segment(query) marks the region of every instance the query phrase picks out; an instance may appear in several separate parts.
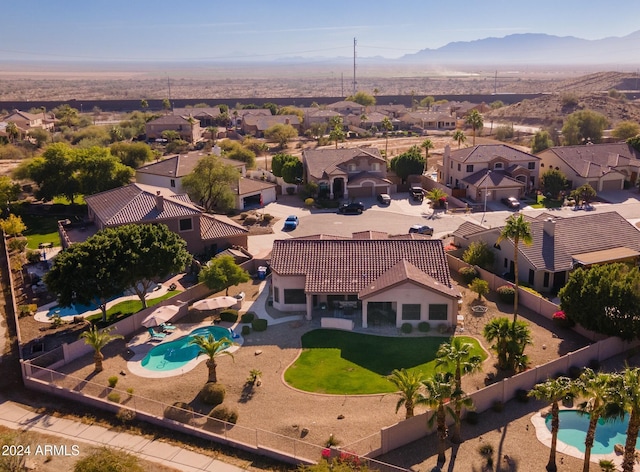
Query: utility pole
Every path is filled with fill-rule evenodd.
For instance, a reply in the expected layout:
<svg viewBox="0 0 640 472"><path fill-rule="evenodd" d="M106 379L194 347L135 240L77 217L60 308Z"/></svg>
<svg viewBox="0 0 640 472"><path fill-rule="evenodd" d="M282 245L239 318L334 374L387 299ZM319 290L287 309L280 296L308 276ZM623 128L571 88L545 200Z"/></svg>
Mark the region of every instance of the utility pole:
<svg viewBox="0 0 640 472"><path fill-rule="evenodd" d="M170 79L168 75L167 79L168 83L168 97L169 103L171 107L171 111L173 115L173 105L171 99L171 98Z"/></svg>
<svg viewBox="0 0 640 472"><path fill-rule="evenodd" d="M357 41L355 37L354 36L353 45L353 95L357 94L356 93L357 82L356 79L356 49Z"/></svg>
<svg viewBox="0 0 640 472"><path fill-rule="evenodd" d="M497 93L497 70L495 71L494 84L494 95L498 94Z"/></svg>

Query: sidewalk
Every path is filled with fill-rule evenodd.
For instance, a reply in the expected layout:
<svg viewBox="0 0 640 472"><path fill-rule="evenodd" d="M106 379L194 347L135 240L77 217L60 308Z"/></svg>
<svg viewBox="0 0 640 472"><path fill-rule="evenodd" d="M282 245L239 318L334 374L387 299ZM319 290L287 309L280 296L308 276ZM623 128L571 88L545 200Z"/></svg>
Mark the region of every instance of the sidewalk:
<svg viewBox="0 0 640 472"><path fill-rule="evenodd" d="M12 429L38 432L73 440L96 447L106 446L128 452L145 460L158 463L185 472L207 471L214 472L239 472L243 469L202 454L195 453L167 443L123 432L117 432L101 426L86 424L67 419L58 418L29 411L12 402L2 399L0 405L0 424Z"/></svg>

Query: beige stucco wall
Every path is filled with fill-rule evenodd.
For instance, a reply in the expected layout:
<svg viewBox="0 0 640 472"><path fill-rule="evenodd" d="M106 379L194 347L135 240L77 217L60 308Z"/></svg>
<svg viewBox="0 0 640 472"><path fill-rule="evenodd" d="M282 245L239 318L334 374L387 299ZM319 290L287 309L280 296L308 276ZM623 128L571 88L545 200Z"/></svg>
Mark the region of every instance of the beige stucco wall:
<svg viewBox="0 0 640 472"><path fill-rule="evenodd" d="M284 304L284 289L305 289L305 276L283 276L273 272L272 275L272 290L279 290L279 302L275 302L277 297L273 296L273 307L283 312L302 311L306 311L307 307L306 303L304 304Z"/></svg>

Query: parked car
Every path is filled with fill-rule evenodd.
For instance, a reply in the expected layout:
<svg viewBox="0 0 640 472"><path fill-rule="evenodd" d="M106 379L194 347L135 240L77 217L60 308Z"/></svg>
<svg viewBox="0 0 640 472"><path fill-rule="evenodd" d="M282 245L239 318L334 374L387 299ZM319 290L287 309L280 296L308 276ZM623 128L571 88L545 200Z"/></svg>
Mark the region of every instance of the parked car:
<svg viewBox="0 0 640 472"><path fill-rule="evenodd" d="M519 209L520 207L520 203L518 199L514 197L506 197L501 199L501 202L511 209Z"/></svg>
<svg viewBox="0 0 640 472"><path fill-rule="evenodd" d="M361 214L364 210L364 204L361 202L353 202L349 203L345 203L341 205L338 209L338 213L345 214Z"/></svg>
<svg viewBox="0 0 640 472"><path fill-rule="evenodd" d="M424 198L424 191L422 187L418 185L413 185L415 186L411 186L410 193L412 200L422 202Z"/></svg>
<svg viewBox="0 0 640 472"><path fill-rule="evenodd" d="M299 220L297 216L293 215L287 217L284 223L284 229L287 230L293 230L297 228L299 223Z"/></svg>
<svg viewBox="0 0 640 472"><path fill-rule="evenodd" d="M389 194L384 193L382 194L378 194L377 197L378 202L384 205L389 205L391 202L391 198Z"/></svg>
<svg viewBox="0 0 640 472"><path fill-rule="evenodd" d="M414 225L409 228L409 233L415 233L427 235L433 235L434 230L430 227L425 225Z"/></svg>

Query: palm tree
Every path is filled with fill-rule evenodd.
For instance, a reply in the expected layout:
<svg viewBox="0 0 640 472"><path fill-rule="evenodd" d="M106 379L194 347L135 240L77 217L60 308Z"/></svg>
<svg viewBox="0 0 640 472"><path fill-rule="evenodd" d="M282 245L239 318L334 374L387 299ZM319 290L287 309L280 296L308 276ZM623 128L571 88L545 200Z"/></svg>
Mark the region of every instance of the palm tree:
<svg viewBox="0 0 640 472"><path fill-rule="evenodd" d="M579 405L579 410L590 415L590 419L585 441L585 447L583 467L583 472L589 472L591 452L594 443L596 428L601 417L607 417L610 411L610 406L613 400L612 381L612 375L605 373L596 373L592 369L586 368L579 378L578 387L580 395L587 399Z"/></svg>
<svg viewBox="0 0 640 472"><path fill-rule="evenodd" d="M206 355L208 358L206 362L208 369L208 382L217 383L217 371L216 373L217 364L215 358L221 355L230 355L233 359L233 354L226 350L230 346L234 344L231 340L226 337L216 340L212 334L210 334L206 337L201 335L197 335L190 341L189 345L195 345L199 348L198 357L202 354Z"/></svg>
<svg viewBox="0 0 640 472"><path fill-rule="evenodd" d="M488 342L493 344L490 348L496 351L498 358L498 367L501 369L507 369L508 365L508 351L511 332L510 320L504 316L499 318L494 318L484 326L483 335Z"/></svg>
<svg viewBox="0 0 640 472"><path fill-rule="evenodd" d="M549 459L545 469L550 472L557 472L556 457L557 438L559 427L559 401L565 398L574 396L576 386L570 378L566 377L560 377L556 379L550 379L545 382L535 385L528 395L551 403L552 427L551 431L552 437Z"/></svg>
<svg viewBox="0 0 640 472"><path fill-rule="evenodd" d="M457 141L458 145L458 150L461 146L461 142L462 143L466 141L466 136L462 130L456 130L452 136L455 141Z"/></svg>
<svg viewBox="0 0 640 472"><path fill-rule="evenodd" d="M620 403L625 411L629 414L629 421L626 433L626 439L622 465L623 472L633 472L635 460L635 445L640 427L640 368L636 367L634 368L626 367L620 378L619 384L616 389L620 397Z"/></svg>
<svg viewBox="0 0 640 472"><path fill-rule="evenodd" d="M519 214L520 215L512 215L507 219L507 223L503 228L496 244L498 244L505 239L508 239L512 241L514 245L514 280L515 284L514 305L514 312L513 323L515 324L517 318L519 278L518 273L518 249L520 241L528 245L532 244L533 240L530 223L524 219L523 215Z"/></svg>
<svg viewBox="0 0 640 472"><path fill-rule="evenodd" d="M393 130L393 124L389 118L385 117L381 122L381 126L385 137L385 159L388 160L388 136L389 132Z"/></svg>
<svg viewBox="0 0 640 472"><path fill-rule="evenodd" d="M462 341L460 337L454 337L450 343L443 343L440 347L436 354L436 366L444 366L449 369L453 370L456 391L462 392L461 378L463 373L470 373L479 370L482 362L482 357L473 353L473 345ZM458 443L462 442L461 437L461 411L463 403L456 401L454 405L456 420L454 427L454 431L451 442Z"/></svg>
<svg viewBox="0 0 640 472"><path fill-rule="evenodd" d="M478 111L474 109L468 115L465 122L468 125L472 127L473 133L473 144L475 147L475 143L476 131L478 129L482 129L483 125L484 125L482 115Z"/></svg>
<svg viewBox="0 0 640 472"><path fill-rule="evenodd" d="M429 169L428 165L429 151L435 147L434 144L432 140L427 138L422 142L420 146L425 150L425 169Z"/></svg>
<svg viewBox="0 0 640 472"><path fill-rule="evenodd" d="M425 398L421 391L420 391L424 377L420 372L408 371L404 369L398 370L396 368L388 378L399 390L397 394L400 397L396 405L396 414L400 407L404 405L406 412L405 418L409 418L414 416L414 407L425 403Z"/></svg>
<svg viewBox="0 0 640 472"><path fill-rule="evenodd" d="M5 130L10 142L13 143L19 138L20 134L20 130L16 124L15 122L11 121L7 122Z"/></svg>
<svg viewBox="0 0 640 472"><path fill-rule="evenodd" d="M526 346L532 344L531 332L528 325L525 321L518 320L513 324L511 326L507 350L508 354L507 364L509 368L517 372L525 370L528 364L528 358L524 353Z"/></svg>
<svg viewBox="0 0 640 472"><path fill-rule="evenodd" d="M438 445L438 464L443 463L445 459L446 440L448 436L448 431L446 423L447 414L455 419L455 411L448 405L444 404L456 395L453 376L450 372L436 372L432 378L426 379L423 383L427 395L425 402L429 407L435 409L435 413L428 419L428 426L432 427L435 421L439 442Z"/></svg>
<svg viewBox="0 0 640 472"><path fill-rule="evenodd" d="M110 334L114 327L99 330L97 326L93 325L88 331L85 331L80 334L79 338L84 340L86 344L92 347L95 351L94 356L95 368L95 372L100 372L104 369L102 363L104 356L101 351L106 345L115 340L125 338L119 334Z"/></svg>

